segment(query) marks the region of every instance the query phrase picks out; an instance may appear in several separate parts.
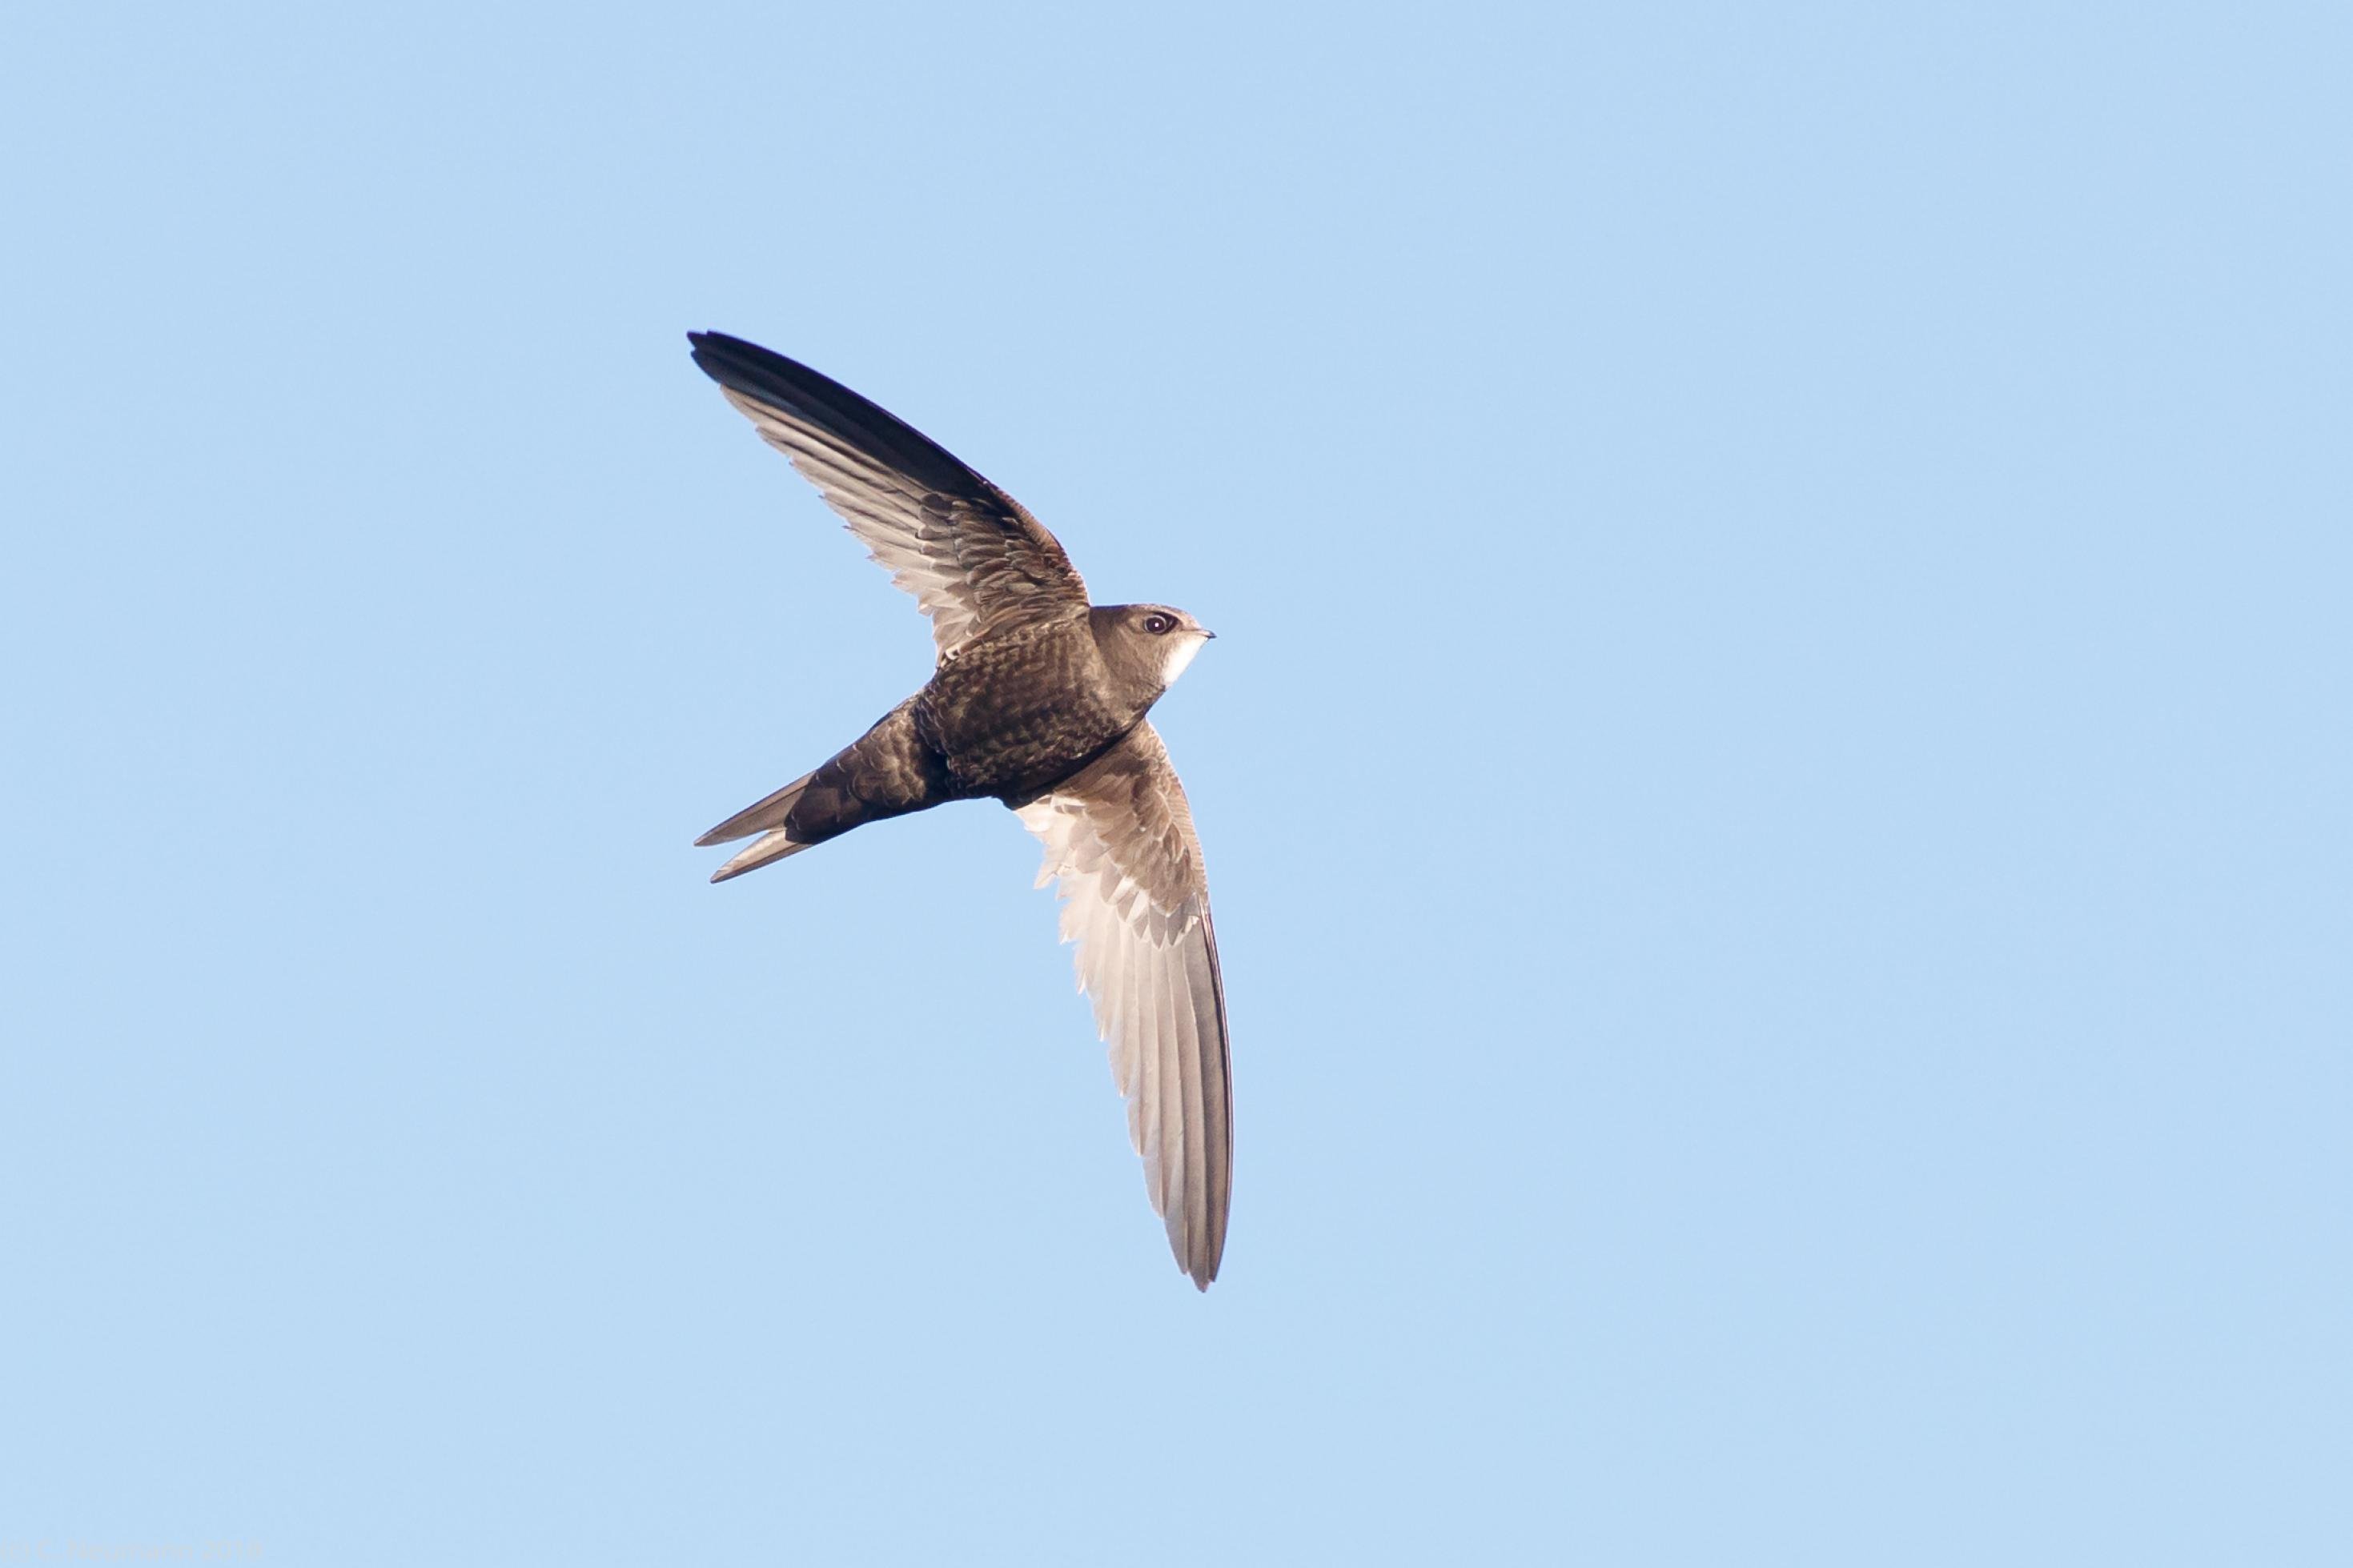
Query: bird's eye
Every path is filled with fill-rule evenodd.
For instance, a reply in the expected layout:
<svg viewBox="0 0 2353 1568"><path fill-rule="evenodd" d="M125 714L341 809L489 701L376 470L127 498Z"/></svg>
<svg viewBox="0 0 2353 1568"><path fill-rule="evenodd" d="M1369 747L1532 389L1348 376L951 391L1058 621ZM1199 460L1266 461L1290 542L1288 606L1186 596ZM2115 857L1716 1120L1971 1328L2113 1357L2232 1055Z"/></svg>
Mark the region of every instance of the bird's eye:
<svg viewBox="0 0 2353 1568"><path fill-rule="evenodd" d="M1172 617L1166 615L1155 614L1146 617L1143 624L1145 630L1154 635L1165 635L1174 629L1176 624Z"/></svg>

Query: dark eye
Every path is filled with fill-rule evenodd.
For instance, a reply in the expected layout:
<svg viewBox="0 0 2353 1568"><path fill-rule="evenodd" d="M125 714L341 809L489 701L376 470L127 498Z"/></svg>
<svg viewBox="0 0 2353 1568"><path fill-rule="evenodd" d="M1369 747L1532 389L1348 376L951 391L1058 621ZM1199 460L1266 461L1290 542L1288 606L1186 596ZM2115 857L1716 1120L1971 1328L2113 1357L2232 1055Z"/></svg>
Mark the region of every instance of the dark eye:
<svg viewBox="0 0 2353 1568"><path fill-rule="evenodd" d="M1145 630L1154 635L1164 635L1173 630L1176 624L1173 618L1166 615L1155 614L1146 617L1143 624Z"/></svg>

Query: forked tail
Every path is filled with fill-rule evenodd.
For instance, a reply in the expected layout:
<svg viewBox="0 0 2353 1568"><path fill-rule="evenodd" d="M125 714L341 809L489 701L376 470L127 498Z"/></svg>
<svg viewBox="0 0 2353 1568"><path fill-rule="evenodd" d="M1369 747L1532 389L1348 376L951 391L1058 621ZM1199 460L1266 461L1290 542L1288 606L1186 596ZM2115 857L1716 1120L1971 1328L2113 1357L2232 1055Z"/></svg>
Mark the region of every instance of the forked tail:
<svg viewBox="0 0 2353 1568"><path fill-rule="evenodd" d="M890 712L858 741L816 770L725 820L695 840L702 847L762 835L712 874L712 882L723 881L828 840L865 823L904 814L959 797L942 756L923 740L913 715L913 698Z"/></svg>
<svg viewBox="0 0 2353 1568"><path fill-rule="evenodd" d="M716 884L811 847L811 842L793 839L785 825L817 775L814 772L780 789L707 831L695 841L698 847L730 842L757 834L762 837L720 868L710 879Z"/></svg>

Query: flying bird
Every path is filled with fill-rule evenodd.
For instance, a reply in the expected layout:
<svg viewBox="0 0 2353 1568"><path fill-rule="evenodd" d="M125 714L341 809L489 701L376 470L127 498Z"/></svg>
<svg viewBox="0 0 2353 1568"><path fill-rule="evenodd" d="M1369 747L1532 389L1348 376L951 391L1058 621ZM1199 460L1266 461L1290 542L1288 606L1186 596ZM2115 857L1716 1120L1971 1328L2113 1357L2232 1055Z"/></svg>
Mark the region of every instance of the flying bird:
<svg viewBox="0 0 2353 1568"><path fill-rule="evenodd" d="M1154 603L1095 606L1060 543L1026 509L949 452L873 403L794 361L730 335L689 333L693 359L769 444L783 452L930 619L937 658L931 679L828 762L705 832L698 846L753 839L712 876L723 882L876 821L959 800L994 798L1010 807L1046 847L1038 885L1058 883L1062 940L1077 943L1076 970L1108 1050L1150 1196L1179 1266L1204 1291L1217 1274L1227 1229L1231 1167L1230 1079L1226 1011L1203 860L1185 795L1148 711L1214 634L1184 611Z"/></svg>

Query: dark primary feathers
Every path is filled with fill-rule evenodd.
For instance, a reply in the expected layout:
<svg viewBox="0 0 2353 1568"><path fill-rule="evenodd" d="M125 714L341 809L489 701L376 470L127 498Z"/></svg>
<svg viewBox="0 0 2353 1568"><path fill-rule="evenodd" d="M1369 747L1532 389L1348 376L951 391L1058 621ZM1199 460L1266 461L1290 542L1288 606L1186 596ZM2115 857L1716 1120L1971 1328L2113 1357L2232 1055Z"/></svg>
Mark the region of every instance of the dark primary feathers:
<svg viewBox="0 0 2353 1568"><path fill-rule="evenodd" d="M1158 735L1142 716L1210 634L1182 612L1147 605L1090 608L1083 583L1051 534L997 487L894 416L805 366L731 336L691 333L695 360L771 445L782 449L933 620L939 661L930 682L830 761L711 829L701 845L759 837L712 879L723 881L880 818L983 794L1005 800L1046 846L1039 882L1059 884L1063 940L1077 943L1076 971L1109 1052L1151 1198L1181 1268L1203 1289L1216 1277L1226 1233L1231 1178L1231 1089L1224 999L1202 857L1183 791Z"/></svg>
<svg viewBox="0 0 2353 1568"><path fill-rule="evenodd" d="M978 636L1041 619L1085 613L1086 587L1057 541L1025 509L937 444L866 399L806 366L739 339L715 333L691 333L693 358L771 444L786 454L933 621L937 651L944 659Z"/></svg>

